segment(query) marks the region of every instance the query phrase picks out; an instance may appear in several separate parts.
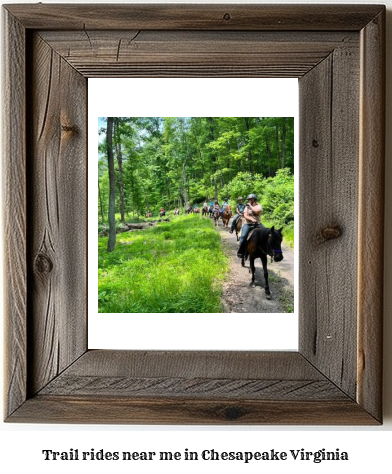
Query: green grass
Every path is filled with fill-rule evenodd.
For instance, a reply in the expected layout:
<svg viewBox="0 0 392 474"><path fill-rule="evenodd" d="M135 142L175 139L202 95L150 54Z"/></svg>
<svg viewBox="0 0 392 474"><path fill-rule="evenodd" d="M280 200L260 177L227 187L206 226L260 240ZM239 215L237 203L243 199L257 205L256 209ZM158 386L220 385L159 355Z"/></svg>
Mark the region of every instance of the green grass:
<svg viewBox="0 0 392 474"><path fill-rule="evenodd" d="M294 311L294 296L293 291L292 291L288 289L283 289L281 294L279 298L279 300L284 309L285 313L293 313Z"/></svg>
<svg viewBox="0 0 392 474"><path fill-rule="evenodd" d="M279 293L279 301L285 313L294 313L294 291L290 289L283 287L283 283L281 275L279 270L275 276L271 272L269 276L269 281L275 283L280 286Z"/></svg>
<svg viewBox="0 0 392 474"><path fill-rule="evenodd" d="M118 234L116 249L112 252L106 252L107 237L99 237L99 267L98 271L99 285L98 293L99 303L99 312L110 313L205 313L222 311L220 300L221 286L228 267L228 261L222 250L220 236L216 233L210 220L194 215L176 217L168 223L162 223L153 228L135 232Z"/></svg>
<svg viewBox="0 0 392 474"><path fill-rule="evenodd" d="M283 232L282 230L283 238L283 243L290 247L290 248L294 248L294 226L292 225L288 225L290 226L283 227Z"/></svg>

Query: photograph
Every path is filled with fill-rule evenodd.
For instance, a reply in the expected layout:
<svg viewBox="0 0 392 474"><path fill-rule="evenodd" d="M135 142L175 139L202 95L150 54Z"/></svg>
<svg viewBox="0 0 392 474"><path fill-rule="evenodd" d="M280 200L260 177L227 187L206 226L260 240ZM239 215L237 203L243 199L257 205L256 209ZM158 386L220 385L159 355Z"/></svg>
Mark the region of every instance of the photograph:
<svg viewBox="0 0 392 474"><path fill-rule="evenodd" d="M128 4L60 4L42 3L3 6L3 152L2 173L4 277L2 295L4 317L2 459L11 469L32 469L41 472L75 470L151 471L150 459L161 472L197 472L210 466L215 472L240 471L258 472L262 467L299 472L333 468L338 473L363 468L385 471L391 428L391 320L389 316L391 265L387 237L391 224L390 113L390 63L386 54L391 38L389 5L367 4L258 4Z"/></svg>
<svg viewBox="0 0 392 474"><path fill-rule="evenodd" d="M98 117L98 313L294 313L294 117Z"/></svg>

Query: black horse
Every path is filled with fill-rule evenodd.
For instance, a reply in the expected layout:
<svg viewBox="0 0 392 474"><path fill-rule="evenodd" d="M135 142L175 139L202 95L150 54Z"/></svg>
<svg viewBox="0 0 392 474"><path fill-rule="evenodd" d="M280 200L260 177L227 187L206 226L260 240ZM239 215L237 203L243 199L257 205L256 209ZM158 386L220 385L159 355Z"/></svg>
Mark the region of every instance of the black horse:
<svg viewBox="0 0 392 474"><path fill-rule="evenodd" d="M247 242L245 257L242 258L242 266L245 266L245 260L249 255L250 265L250 270L252 273L252 287L255 287L255 266L254 262L256 258L260 258L262 263L265 281L265 292L267 299L271 298L268 280L267 257L270 256L272 261L278 262L283 259L283 254L281 248L281 243L283 238L282 233L282 228L276 231L274 226L272 228L258 227L254 230Z"/></svg>

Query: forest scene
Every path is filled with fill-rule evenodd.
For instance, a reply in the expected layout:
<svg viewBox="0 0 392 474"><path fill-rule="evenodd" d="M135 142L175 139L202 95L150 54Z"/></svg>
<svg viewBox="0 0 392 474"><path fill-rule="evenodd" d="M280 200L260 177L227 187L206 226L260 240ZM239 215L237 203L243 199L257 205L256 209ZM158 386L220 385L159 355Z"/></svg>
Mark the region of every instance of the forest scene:
<svg viewBox="0 0 392 474"><path fill-rule="evenodd" d="M98 124L98 285L99 313L152 313L293 312L293 276L294 218L294 119L290 117L101 117ZM261 254L252 276L252 256L246 251L243 260L237 257L241 236L232 225L238 203L243 203L248 210L260 204L262 209L257 226L270 231L264 254L271 258L268 269L272 296L265 298L269 286L260 264L266 257ZM240 217L233 223L240 227L239 222L250 225L241 210ZM279 241L272 244L275 234ZM251 195L257 199L246 199Z"/></svg>

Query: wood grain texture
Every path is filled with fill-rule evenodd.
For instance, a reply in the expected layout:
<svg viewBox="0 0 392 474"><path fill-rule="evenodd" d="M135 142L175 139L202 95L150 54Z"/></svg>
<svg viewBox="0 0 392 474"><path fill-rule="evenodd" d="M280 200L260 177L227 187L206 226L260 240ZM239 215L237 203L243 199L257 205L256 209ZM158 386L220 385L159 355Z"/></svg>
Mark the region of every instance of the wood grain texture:
<svg viewBox="0 0 392 474"><path fill-rule="evenodd" d="M300 350L314 365L354 399L356 392L356 340L357 302L355 297L357 289L356 276L357 272L358 172L359 127L357 118L359 114L359 49L344 47L337 49L300 81L300 134L301 138L300 175L300 268L299 295L300 307ZM325 229L333 227L339 229L338 238L328 240L320 238Z"/></svg>
<svg viewBox="0 0 392 474"><path fill-rule="evenodd" d="M381 13L361 31L361 88L360 115L361 119L360 150L359 202L358 285L358 376L357 400L380 420L382 417L382 320L380 316L383 311L383 260L382 256L384 244L384 176L385 132L385 12Z"/></svg>
<svg viewBox="0 0 392 474"><path fill-rule="evenodd" d="M87 285L87 172L86 149L86 79L69 66L64 60L36 35L29 37L32 46L31 105L30 158L28 168L29 179L28 196L29 234L29 263L31 326L29 343L32 359L29 388L31 393L35 393L86 351ZM76 322L75 315L81 320Z"/></svg>
<svg viewBox="0 0 392 474"><path fill-rule="evenodd" d="M316 369L299 353L269 352L214 352L119 351L95 350L88 352L40 391L33 404L27 403L11 421L28 421L31 415L36 420L51 422L71 422L128 423L249 424L319 424L321 419L326 424L343 424L349 420L353 424L376 424L374 418L370 416L333 383ZM45 405L45 409L40 408L41 403Z"/></svg>
<svg viewBox="0 0 392 474"><path fill-rule="evenodd" d="M39 395L70 395L77 396L94 395L97 391L102 395L141 398L193 398L197 396L203 399L224 398L234 399L265 400L277 399L282 400L344 400L346 395L312 366L308 362L301 354L293 352L236 352L202 351L121 351L96 350L88 352L42 390Z"/></svg>
<svg viewBox="0 0 392 474"><path fill-rule="evenodd" d="M53 382L43 389L40 395L86 396L95 396L98 391L101 396L129 397L136 399L143 397L181 399L197 397L203 399L225 398L232 400L240 399L265 400L323 400L334 401L347 399L346 395L328 380L321 381L307 380L253 379L208 379L204 377L161 377L157 378L145 377L129 378L125 377L75 376L61 375Z"/></svg>
<svg viewBox="0 0 392 474"><path fill-rule="evenodd" d="M14 422L55 423L88 423L144 424L157 425L161 424L216 425L269 425L273 424L284 425L374 425L378 423L355 402L347 398L341 401L318 401L250 400L246 399L232 400L224 399L204 400L199 398L191 399L145 399L99 396L74 397L70 396L38 396L24 404L9 421Z"/></svg>
<svg viewBox="0 0 392 474"><path fill-rule="evenodd" d="M191 76L213 75L230 76L251 74L266 77L301 77L342 43L350 43L358 37L356 33L340 32L318 35L312 32L292 32L284 36L279 32L211 32L195 31L191 32L175 31L107 31L85 30L80 32L46 31L39 32L42 39L61 55L74 67L86 77L124 77L148 75L168 76L172 75Z"/></svg>
<svg viewBox="0 0 392 474"><path fill-rule="evenodd" d="M311 5L236 5L177 5L173 4L159 5L80 4L76 5L68 4L56 5L40 4L34 5L5 5L11 13L18 17L26 28L37 29L67 29L71 30L96 29L108 30L115 29L212 30L277 30L294 31L298 30L319 31L357 31L365 26L380 10L380 5Z"/></svg>
<svg viewBox="0 0 392 474"><path fill-rule="evenodd" d="M384 129L385 6L329 5L199 5L37 5L9 5L5 6L5 181L6 299L5 306L7 329L6 420L11 422L88 423L289 424L377 424L382 422L381 391L382 245ZM300 353L86 351L87 312L86 247L87 204L86 199L86 106L87 76L140 77L266 77L278 74L282 77L300 77L301 128L300 207ZM380 232L365 232L364 222Z"/></svg>
<svg viewBox="0 0 392 474"><path fill-rule="evenodd" d="M264 378L268 379L277 378L292 380L324 380L324 376L310 364L300 353L294 352L223 351L150 351L90 350L73 364L67 371L67 375L77 376L84 375L88 376L119 377L187 377L224 378Z"/></svg>
<svg viewBox="0 0 392 474"><path fill-rule="evenodd" d="M3 224L4 248L4 280L5 349L6 355L4 389L5 387L5 402L4 406L5 416L8 416L26 400L27 380L27 331L26 327L27 307L26 218L26 193L25 182L26 154L25 125L26 121L25 84L25 30L17 20L6 12L3 16L3 93L2 125L3 131L2 164L3 176L3 210L4 220Z"/></svg>

